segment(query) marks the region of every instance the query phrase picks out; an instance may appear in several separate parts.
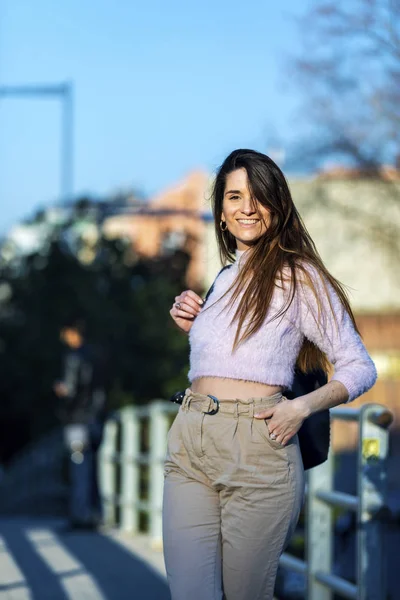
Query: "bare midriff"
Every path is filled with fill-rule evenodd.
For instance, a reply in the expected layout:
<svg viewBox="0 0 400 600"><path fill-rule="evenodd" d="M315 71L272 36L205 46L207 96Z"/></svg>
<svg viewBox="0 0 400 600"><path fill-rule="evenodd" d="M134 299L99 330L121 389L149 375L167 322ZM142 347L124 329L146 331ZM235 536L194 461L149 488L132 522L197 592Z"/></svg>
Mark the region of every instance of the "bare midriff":
<svg viewBox="0 0 400 600"><path fill-rule="evenodd" d="M242 380L216 377L201 377L196 379L191 383L190 388L193 392L206 395L210 394L220 399L240 399L245 401L251 398L270 396L282 391L282 386L276 386L260 383Z"/></svg>

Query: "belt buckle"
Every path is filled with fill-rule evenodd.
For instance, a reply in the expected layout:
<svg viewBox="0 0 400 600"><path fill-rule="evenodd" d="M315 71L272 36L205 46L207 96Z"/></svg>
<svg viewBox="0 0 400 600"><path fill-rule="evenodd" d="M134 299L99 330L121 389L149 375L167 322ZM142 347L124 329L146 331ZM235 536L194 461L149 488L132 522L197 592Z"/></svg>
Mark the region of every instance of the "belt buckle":
<svg viewBox="0 0 400 600"><path fill-rule="evenodd" d="M209 394L207 396L214 401L215 405L215 407L209 411L203 414L214 415L219 411L219 401L216 397Z"/></svg>
<svg viewBox="0 0 400 600"><path fill-rule="evenodd" d="M184 391L180 391L171 396L169 400L174 403L181 405L185 396L185 392Z"/></svg>

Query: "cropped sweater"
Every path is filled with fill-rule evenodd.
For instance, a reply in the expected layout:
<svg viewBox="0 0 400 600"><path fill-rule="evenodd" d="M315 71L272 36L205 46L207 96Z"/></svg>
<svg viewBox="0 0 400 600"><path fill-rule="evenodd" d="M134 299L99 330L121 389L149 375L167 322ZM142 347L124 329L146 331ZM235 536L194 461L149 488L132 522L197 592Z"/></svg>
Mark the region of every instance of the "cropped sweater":
<svg viewBox="0 0 400 600"><path fill-rule="evenodd" d="M189 333L190 351L190 369L188 374L189 382L201 377L217 377L252 381L291 389L296 361L305 337L311 341L326 354L335 369L331 380L341 381L349 393L348 401L352 401L372 387L377 377L376 368L335 291L327 281L324 285L320 274L311 266L307 267L318 294L323 309L320 316L316 299L311 289L303 280L298 287L292 303L284 316L273 320L273 316L286 304L287 292L281 285L276 287L265 319L260 329L232 351L237 325L231 322L241 295L232 306L228 306L231 294L224 295L235 280L246 257L244 251L236 251L236 262L218 276L206 305L195 319Z"/></svg>

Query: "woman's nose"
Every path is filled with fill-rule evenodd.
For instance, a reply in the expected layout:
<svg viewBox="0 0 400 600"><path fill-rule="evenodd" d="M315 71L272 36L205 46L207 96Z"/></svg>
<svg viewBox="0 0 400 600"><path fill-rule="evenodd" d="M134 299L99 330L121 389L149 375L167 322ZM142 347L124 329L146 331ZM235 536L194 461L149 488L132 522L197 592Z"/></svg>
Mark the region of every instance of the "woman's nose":
<svg viewBox="0 0 400 600"><path fill-rule="evenodd" d="M254 204L251 200L243 200L243 203L241 209L242 213L249 215L253 214L256 212Z"/></svg>

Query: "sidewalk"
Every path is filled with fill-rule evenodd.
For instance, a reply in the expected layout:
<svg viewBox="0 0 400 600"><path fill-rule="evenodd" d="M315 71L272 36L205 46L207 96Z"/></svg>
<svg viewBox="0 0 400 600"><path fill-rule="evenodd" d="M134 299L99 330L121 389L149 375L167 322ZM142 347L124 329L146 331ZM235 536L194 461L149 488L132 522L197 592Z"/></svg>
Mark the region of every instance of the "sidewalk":
<svg viewBox="0 0 400 600"><path fill-rule="evenodd" d="M82 532L62 533L64 522L55 520L9 519L2 518L0 522L0 600L133 600L170 600L170 595L165 580L162 553L152 551L146 539L141 537L133 538L114 531L101 533Z"/></svg>

